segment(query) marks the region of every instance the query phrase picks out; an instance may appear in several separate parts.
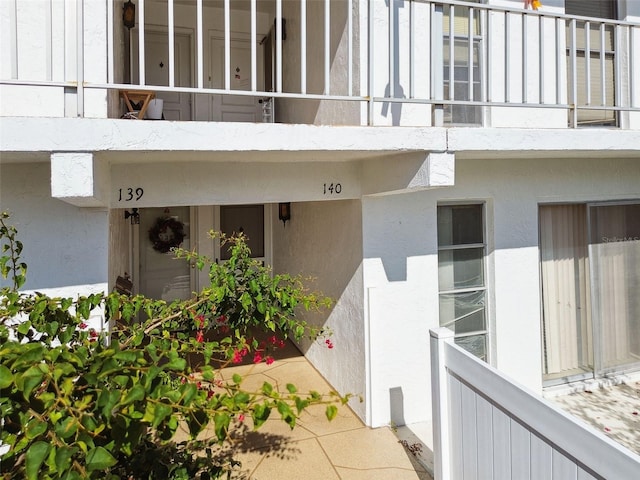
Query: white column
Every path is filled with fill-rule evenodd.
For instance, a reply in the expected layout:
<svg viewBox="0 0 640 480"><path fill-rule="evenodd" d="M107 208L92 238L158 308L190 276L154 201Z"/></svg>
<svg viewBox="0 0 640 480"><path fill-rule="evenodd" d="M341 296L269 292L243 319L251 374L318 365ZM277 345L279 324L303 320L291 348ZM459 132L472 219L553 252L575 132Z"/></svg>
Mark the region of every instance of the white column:
<svg viewBox="0 0 640 480"><path fill-rule="evenodd" d="M452 341L454 334L451 330L443 327L430 330L431 379L432 395L433 437L434 471L434 480L451 480L450 461L449 402L446 363L444 344L447 341Z"/></svg>

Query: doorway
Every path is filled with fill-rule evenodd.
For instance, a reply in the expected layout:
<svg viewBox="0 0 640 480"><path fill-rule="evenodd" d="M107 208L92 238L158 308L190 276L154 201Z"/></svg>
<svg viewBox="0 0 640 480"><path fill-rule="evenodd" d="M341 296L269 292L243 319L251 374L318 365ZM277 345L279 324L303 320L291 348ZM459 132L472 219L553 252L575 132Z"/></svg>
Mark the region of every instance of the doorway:
<svg viewBox="0 0 640 480"><path fill-rule="evenodd" d="M211 120L229 122L262 122L262 107L258 98L252 96L236 95L212 95L211 100ZM249 40L239 39L233 39L230 43L230 61L231 75L229 88L233 90L251 91L252 84L251 44ZM226 89L225 72L225 43L223 38L217 37L210 37L210 44L211 57L209 77L211 89ZM258 90L263 89L263 65L261 52L259 50L256 61Z"/></svg>
<svg viewBox="0 0 640 480"><path fill-rule="evenodd" d="M168 36L167 32L151 31L146 30L145 35L145 84L151 86L169 86L169 63ZM191 46L192 40L190 34L176 32L174 38L174 78L176 87L192 87L192 67ZM163 117L167 120L192 120L191 106L192 102L191 94L182 92L165 92L156 92L156 98L163 99ZM132 83L139 83L139 59L138 36L136 31L132 29L131 39L132 61L131 69L132 73Z"/></svg>
<svg viewBox="0 0 640 480"><path fill-rule="evenodd" d="M229 257L229 253L220 242L218 238L213 238L208 234L212 230L221 232L228 236L239 233L245 234L252 258L269 265L272 258L271 238L272 206L268 204L249 204L245 205L163 207L143 208L139 210L140 218L140 225L133 225L133 260L138 269L134 278L134 291L150 298L171 301L178 299L188 299L194 291L198 291L209 284L208 268L198 271L182 259L176 259L167 248L177 243L184 249L193 249L215 262L225 262ZM182 230L183 238L175 237L176 231L166 232L169 236L174 235L173 240L166 237L159 238L157 225L163 226L168 225L169 229Z"/></svg>
<svg viewBox="0 0 640 480"><path fill-rule="evenodd" d="M180 246L185 249L191 249L191 213L189 207L156 207L139 209L140 223L136 227L137 249L134 245L134 265L138 265L138 273L135 284L136 292L153 299L160 299L170 302L174 300L185 300L191 296L193 283L192 270L186 261L174 258L171 247Z"/></svg>
<svg viewBox="0 0 640 480"><path fill-rule="evenodd" d="M546 205L540 207L540 239L543 315L543 370L546 383L550 384L603 376L611 373L640 368L640 301L637 293L640 288L640 203L609 203L605 204L580 204Z"/></svg>

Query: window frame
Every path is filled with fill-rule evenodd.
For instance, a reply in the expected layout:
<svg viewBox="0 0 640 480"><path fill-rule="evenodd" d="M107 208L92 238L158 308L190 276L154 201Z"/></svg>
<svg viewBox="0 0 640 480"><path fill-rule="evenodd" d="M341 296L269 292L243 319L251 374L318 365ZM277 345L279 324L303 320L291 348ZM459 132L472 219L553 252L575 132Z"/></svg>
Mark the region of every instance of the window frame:
<svg viewBox="0 0 640 480"><path fill-rule="evenodd" d="M437 237L438 272L440 268L440 252L460 250L482 249L482 286L456 288L441 290L440 280L438 278L438 304L440 312L440 301L443 295L483 292L484 298L484 329L456 334L452 327L455 320L442 324L439 317L439 326L445 326L454 331L454 340L460 338L483 335L485 342L485 358L478 357L490 364L493 358L492 323L490 304L490 293L489 282L490 278L489 263L488 224L487 201L463 201L459 202L438 202L436 209L436 228L438 228L438 221L441 207L481 206L481 222L482 243L477 243L441 245Z"/></svg>

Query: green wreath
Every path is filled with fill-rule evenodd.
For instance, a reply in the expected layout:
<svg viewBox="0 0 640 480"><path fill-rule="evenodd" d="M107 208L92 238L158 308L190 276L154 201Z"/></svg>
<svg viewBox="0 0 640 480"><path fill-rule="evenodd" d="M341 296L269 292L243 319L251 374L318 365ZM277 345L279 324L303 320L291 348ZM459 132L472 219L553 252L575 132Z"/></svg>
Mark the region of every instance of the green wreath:
<svg viewBox="0 0 640 480"><path fill-rule="evenodd" d="M167 253L173 248L179 247L186 235L184 232L184 224L175 218L169 217L160 217L149 231L149 239L152 243L154 249L161 253Z"/></svg>

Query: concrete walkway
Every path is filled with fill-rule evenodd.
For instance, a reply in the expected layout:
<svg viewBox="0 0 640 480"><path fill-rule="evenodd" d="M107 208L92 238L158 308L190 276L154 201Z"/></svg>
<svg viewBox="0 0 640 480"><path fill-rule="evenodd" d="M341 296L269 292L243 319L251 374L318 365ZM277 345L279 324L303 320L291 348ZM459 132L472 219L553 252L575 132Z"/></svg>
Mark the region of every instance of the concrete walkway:
<svg viewBox="0 0 640 480"><path fill-rule="evenodd" d="M431 480L430 476L411 451L421 446L405 441L403 445L394 431L388 427L370 429L346 406L339 407L337 417L329 423L325 415L325 406L317 405L303 412L293 431L279 419L278 412L272 412L272 418L257 430L253 432L250 418L245 420L244 432L238 436L234 448L235 458L241 462L241 466L234 469L233 479L253 480ZM227 368L222 371L224 378L230 379L235 372L244 376L243 386L248 390L257 389L266 381L284 391L286 383L293 383L301 393L315 390L321 393L329 392L332 388L298 351L292 344L281 351L273 364L245 365Z"/></svg>

